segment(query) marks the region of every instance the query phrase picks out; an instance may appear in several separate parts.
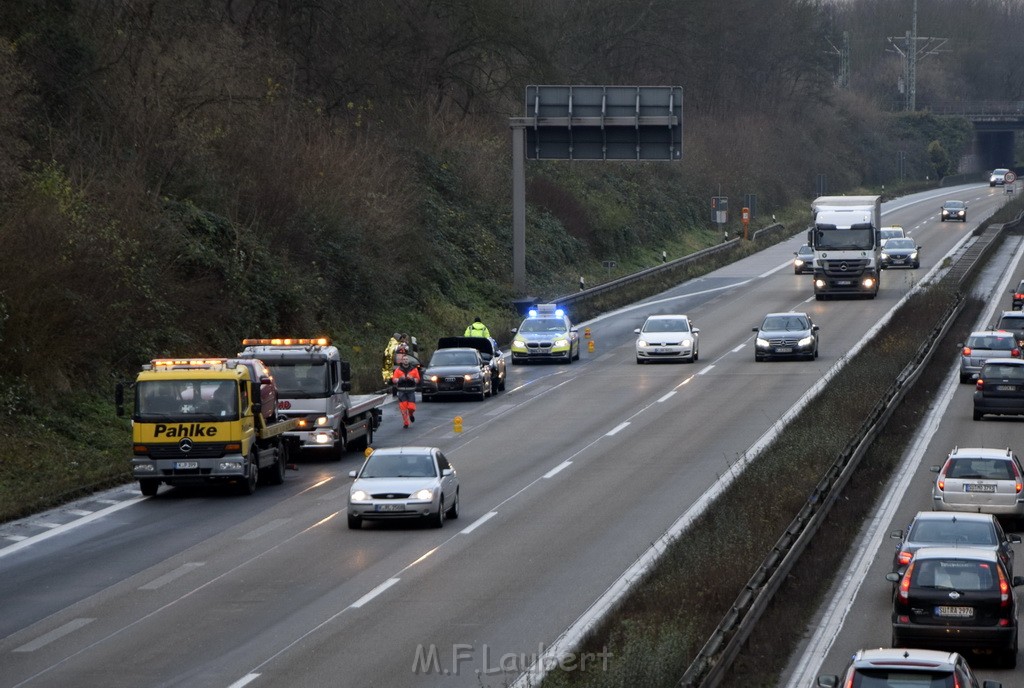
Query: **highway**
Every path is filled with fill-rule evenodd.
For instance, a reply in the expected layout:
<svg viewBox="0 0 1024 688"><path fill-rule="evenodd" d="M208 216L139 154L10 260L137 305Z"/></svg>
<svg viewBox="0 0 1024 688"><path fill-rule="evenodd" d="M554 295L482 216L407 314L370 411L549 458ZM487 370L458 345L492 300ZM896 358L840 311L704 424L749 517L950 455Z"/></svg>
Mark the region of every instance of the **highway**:
<svg viewBox="0 0 1024 688"><path fill-rule="evenodd" d="M695 503L919 280L1006 198L1001 189L970 185L918 194L884 204L884 224L900 224L924 247L921 270L886 270L878 299L816 302L807 275L794 275L790 264L801 235L643 302L580 324L592 329L596 349L571 365L509 366L508 390L483 402L421 403L414 426L404 431L391 405L374 443L440 445L457 469L462 487L461 517L438 530L389 522L348 531L344 515L350 471L360 464L356 453L336 463L307 456L281 487L262 487L252 498L162 487L158 497L141 499L133 486L0 527L0 687L53 686L469 686L505 686L576 621ZM815 362L753 362L752 329L767 311L806 310L821 327L821 354ZM636 366L632 332L648 314L686 312L701 329L700 361L693 364ZM940 223L937 210L945 197L970 201L968 223ZM1001 443L1015 431L1014 422L985 421L972 430ZM863 587L881 601L889 584L869 570L879 583ZM953 433L935 440L946 450L960 440ZM868 625L873 632L889 634L884 621ZM465 420L462 434L452 431L456 414ZM953 400L969 404L966 385ZM914 483L927 496L927 475Z"/></svg>
<svg viewBox="0 0 1024 688"><path fill-rule="evenodd" d="M812 686L818 674L841 674L850 656L860 648L889 647L891 640L891 584L883 578L890 571L897 540L889 537L890 531L904 529L917 511L931 509L931 489L936 477L929 467L941 465L953 447L1009 447L1019 454L1023 449L1020 419L1013 417L990 417L978 422L972 420L974 384L959 384L957 367L949 369L946 383L922 427L918 431L897 473L893 475L871 521L866 523L850 556L839 570L832 591L807 633L806 641L791 660L783 687ZM987 266L975 287L975 294L987 304L973 329L985 329L998 319L999 311L1011 309L1008 290L1016 285L1024 274L1022 243L1019 237L1009 237L1004 247ZM981 678L1000 681L1005 688L1024 688L1021 670L1000 669L990 657L963 652ZM1020 532L1020 525L1003 522L1009 532ZM1017 563L1022 561L1021 545L1015 545ZM1024 591L1017 587L1018 600Z"/></svg>

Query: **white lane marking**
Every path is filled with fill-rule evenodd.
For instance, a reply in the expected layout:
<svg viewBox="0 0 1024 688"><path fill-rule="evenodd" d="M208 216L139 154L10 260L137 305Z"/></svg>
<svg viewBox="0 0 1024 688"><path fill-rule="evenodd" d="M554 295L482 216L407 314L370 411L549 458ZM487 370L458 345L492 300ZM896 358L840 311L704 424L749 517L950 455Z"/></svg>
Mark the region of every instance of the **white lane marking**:
<svg viewBox="0 0 1024 688"><path fill-rule="evenodd" d="M666 401L676 394L676 390L672 390L667 393L657 400L657 403L661 403Z"/></svg>
<svg viewBox="0 0 1024 688"><path fill-rule="evenodd" d="M715 364L711 364L706 367L697 373L697 375L703 375L709 372L714 368L716 367Z"/></svg>
<svg viewBox="0 0 1024 688"><path fill-rule="evenodd" d="M400 578L395 577L385 581L355 602L349 606L353 608L360 608L400 581Z"/></svg>
<svg viewBox="0 0 1024 688"><path fill-rule="evenodd" d="M499 415L516 407L514 404L504 404L494 408L486 413L485 415L490 416L494 416Z"/></svg>
<svg viewBox="0 0 1024 688"><path fill-rule="evenodd" d="M543 479L549 479L571 465L573 461L567 460L560 464L543 475Z"/></svg>
<svg viewBox="0 0 1024 688"><path fill-rule="evenodd" d="M93 513L89 516L68 523L43 533L25 539L13 545L0 549L0 558L6 556L38 542L69 531L84 524L92 522L117 511L135 504L147 498L142 496L120 502L109 507Z"/></svg>
<svg viewBox="0 0 1024 688"><path fill-rule="evenodd" d="M286 518L272 520L260 527L238 538L241 540L253 540L271 531L276 529L290 520Z"/></svg>
<svg viewBox="0 0 1024 688"><path fill-rule="evenodd" d="M230 685L228 688L242 688L256 679L261 675L258 673L250 673Z"/></svg>
<svg viewBox="0 0 1024 688"><path fill-rule="evenodd" d="M14 649L13 652L32 652L60 638L85 626L95 620L94 618L77 618L39 637L32 641Z"/></svg>
<svg viewBox="0 0 1024 688"><path fill-rule="evenodd" d="M471 533L486 522L497 515L497 511L491 511L479 518L474 522L462 530L459 534L467 534Z"/></svg>
<svg viewBox="0 0 1024 688"><path fill-rule="evenodd" d="M204 566L206 562L189 562L163 575L144 585L140 586L139 590L156 590L197 568Z"/></svg>
<svg viewBox="0 0 1024 688"><path fill-rule="evenodd" d="M608 432L607 432L605 436L613 436L630 425L629 421L624 421L614 428Z"/></svg>
<svg viewBox="0 0 1024 688"><path fill-rule="evenodd" d="M744 342L737 346L732 349L731 352L734 353L740 352L740 351L747 346L746 341L744 341Z"/></svg>

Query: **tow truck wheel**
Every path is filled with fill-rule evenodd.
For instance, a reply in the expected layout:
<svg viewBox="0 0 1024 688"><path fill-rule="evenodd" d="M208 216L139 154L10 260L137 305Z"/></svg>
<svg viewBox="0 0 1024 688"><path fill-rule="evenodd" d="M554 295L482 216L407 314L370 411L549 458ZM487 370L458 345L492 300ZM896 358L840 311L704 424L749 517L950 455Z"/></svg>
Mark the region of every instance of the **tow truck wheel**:
<svg viewBox="0 0 1024 688"><path fill-rule="evenodd" d="M140 479L139 482L140 490L143 496L151 497L156 495L158 491L160 482L154 479Z"/></svg>
<svg viewBox="0 0 1024 688"><path fill-rule="evenodd" d="M244 495L251 495L255 493L258 480L258 476L259 472L256 463L250 455L250 459L248 462L248 477L240 483L240 492Z"/></svg>
<svg viewBox="0 0 1024 688"><path fill-rule="evenodd" d="M287 450L283 444L278 448L276 460L272 465L265 469L265 478L267 483L271 485L279 485L283 483L285 478L287 463Z"/></svg>

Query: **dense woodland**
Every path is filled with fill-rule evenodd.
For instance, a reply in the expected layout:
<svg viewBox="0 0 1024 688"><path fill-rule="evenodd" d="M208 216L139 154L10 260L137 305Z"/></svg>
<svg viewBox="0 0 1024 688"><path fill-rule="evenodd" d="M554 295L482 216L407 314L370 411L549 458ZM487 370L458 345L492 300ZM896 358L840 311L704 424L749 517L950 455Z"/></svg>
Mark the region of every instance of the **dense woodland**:
<svg viewBox="0 0 1024 688"><path fill-rule="evenodd" d="M353 355L379 348L395 328L433 336L462 328L474 314L502 323L511 299L510 117L524 114L523 93L528 84L682 85L685 96L684 159L681 163L535 163L528 165L528 275L534 293L549 296L570 291L579 274L601 280L601 261L614 256L623 270L648 264L666 248L674 256L719 238L709 224L709 196L756 193L761 215L805 207L817 175L825 174L834 193L898 180L896 150L907 151L907 176L919 180L952 172L970 134L965 121L933 116L928 108L954 100L1024 100L1024 4L1010 0L918 0L918 35L951 38L918 64L917 113L900 113L900 58L889 40L911 29L911 0L379 0L6 0L0 6L0 393L6 423L43 416L89 390L108 398L110 383L155 354L232 353L242 336L331 334ZM837 87L843 31L850 34L849 88Z"/></svg>

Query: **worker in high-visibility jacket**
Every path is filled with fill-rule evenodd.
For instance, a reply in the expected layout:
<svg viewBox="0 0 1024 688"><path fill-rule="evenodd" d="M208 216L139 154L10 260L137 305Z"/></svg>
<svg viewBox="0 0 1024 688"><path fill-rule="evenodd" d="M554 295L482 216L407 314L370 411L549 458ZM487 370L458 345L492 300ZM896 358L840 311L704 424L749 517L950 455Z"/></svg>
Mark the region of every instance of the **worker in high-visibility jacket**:
<svg viewBox="0 0 1024 688"><path fill-rule="evenodd" d="M399 407L403 420L403 427L408 428L410 423L415 421L416 400L415 393L421 380L421 376L413 358L400 351L397 355L399 362L392 375L392 381L395 386Z"/></svg>
<svg viewBox="0 0 1024 688"><path fill-rule="evenodd" d="M464 336L490 337L489 329L482 322L480 317L476 317L472 323L467 327L464 333Z"/></svg>
<svg viewBox="0 0 1024 688"><path fill-rule="evenodd" d="M395 332L390 339L387 344L384 351L382 366L382 375L383 381L386 385L391 382L393 372L396 365L395 353L401 343L402 337L401 333Z"/></svg>

